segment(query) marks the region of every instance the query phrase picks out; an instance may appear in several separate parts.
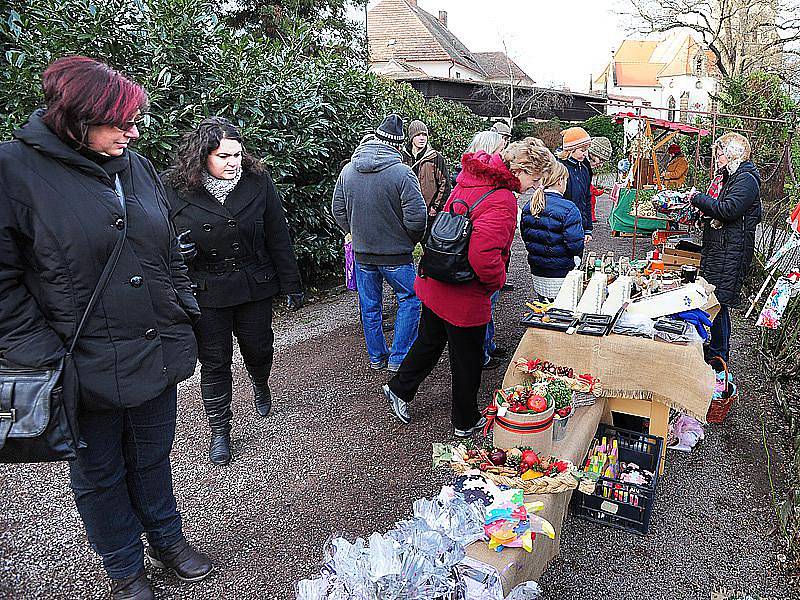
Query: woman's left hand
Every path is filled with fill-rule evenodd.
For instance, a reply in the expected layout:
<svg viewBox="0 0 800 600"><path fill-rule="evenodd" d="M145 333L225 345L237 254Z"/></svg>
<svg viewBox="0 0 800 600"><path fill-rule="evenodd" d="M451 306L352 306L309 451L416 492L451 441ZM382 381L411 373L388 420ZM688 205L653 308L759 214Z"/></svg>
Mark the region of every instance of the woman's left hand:
<svg viewBox="0 0 800 600"><path fill-rule="evenodd" d="M304 306L304 295L303 291L298 293L287 294L287 308L293 312L297 311Z"/></svg>

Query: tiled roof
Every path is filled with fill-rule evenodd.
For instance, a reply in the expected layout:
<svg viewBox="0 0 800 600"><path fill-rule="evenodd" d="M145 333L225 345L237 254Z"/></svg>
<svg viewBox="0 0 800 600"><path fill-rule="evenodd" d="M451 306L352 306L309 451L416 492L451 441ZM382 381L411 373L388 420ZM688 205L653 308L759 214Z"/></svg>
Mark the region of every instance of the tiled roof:
<svg viewBox="0 0 800 600"><path fill-rule="evenodd" d="M657 78L664 65L657 63L621 63L615 62L614 66L615 70L615 76L614 80L616 86L645 87L658 87L660 84Z"/></svg>
<svg viewBox="0 0 800 600"><path fill-rule="evenodd" d="M479 62L488 79L498 79L503 78L508 79L509 75L509 60L514 80L521 80L533 83L533 81L514 61L509 59L504 52L475 52L471 54Z"/></svg>
<svg viewBox="0 0 800 600"><path fill-rule="evenodd" d="M393 59L405 61L431 61L452 60L480 74L484 74L480 65L463 43L444 26L437 18L415 5L410 4L404 0L383 0L367 12L367 27L369 40L370 62L381 62Z"/></svg>

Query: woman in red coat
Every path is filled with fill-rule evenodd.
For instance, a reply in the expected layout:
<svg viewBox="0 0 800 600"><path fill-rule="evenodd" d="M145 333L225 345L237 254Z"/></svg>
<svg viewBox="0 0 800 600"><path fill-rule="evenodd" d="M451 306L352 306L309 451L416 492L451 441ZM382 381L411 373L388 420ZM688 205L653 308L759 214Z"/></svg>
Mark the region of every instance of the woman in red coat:
<svg viewBox="0 0 800 600"><path fill-rule="evenodd" d="M501 156L480 151L462 156L462 170L457 179L457 184L443 208L447 211L454 200L459 199L471 205L487 192L499 188L484 199L471 214L473 229L470 240L468 259L476 275L472 281L461 284L451 284L428 278L416 277L415 290L422 303L422 311L417 338L396 374L383 389L396 417L406 424L411 421L407 404L415 396L420 385L433 369L448 343L452 377L452 420L456 437L469 437L486 423L478 411L477 395L479 390L484 357L483 349L486 327L491 317L491 296L506 282L506 269L516 228L517 204L513 191L525 190L538 184L540 175L531 159L528 149L536 143L532 140L512 144ZM462 214L466 209L459 203L454 210Z"/></svg>

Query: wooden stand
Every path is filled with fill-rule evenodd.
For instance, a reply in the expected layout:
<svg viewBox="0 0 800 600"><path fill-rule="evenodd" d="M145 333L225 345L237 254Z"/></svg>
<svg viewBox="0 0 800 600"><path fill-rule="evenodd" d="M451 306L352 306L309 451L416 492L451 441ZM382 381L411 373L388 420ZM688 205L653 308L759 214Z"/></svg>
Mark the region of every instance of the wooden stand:
<svg viewBox="0 0 800 600"><path fill-rule="evenodd" d="M659 474L663 473L665 461L669 418L669 407L655 400L636 400L625 398L608 398L601 422L613 425L613 412L631 415L650 419L648 434L660 437L664 440L664 448L659 469Z"/></svg>

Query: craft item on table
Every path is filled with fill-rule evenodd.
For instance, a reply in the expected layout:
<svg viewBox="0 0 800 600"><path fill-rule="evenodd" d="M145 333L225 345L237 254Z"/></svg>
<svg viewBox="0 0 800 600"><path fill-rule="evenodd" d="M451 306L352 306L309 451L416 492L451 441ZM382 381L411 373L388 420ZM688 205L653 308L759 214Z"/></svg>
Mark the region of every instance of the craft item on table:
<svg viewBox="0 0 800 600"><path fill-rule="evenodd" d="M673 220L686 225L696 222L700 217L700 211L691 205L691 192L683 192L675 190L669 190L665 189L656 193L651 200L654 209L657 213L661 213L667 215Z"/></svg>
<svg viewBox="0 0 800 600"><path fill-rule="evenodd" d="M712 325L709 313L701 309L698 308L689 310L682 311L672 315L672 318L678 319L684 321L693 327L702 341L708 340L710 336L708 330ZM685 332L677 331L675 333L683 336Z"/></svg>
<svg viewBox="0 0 800 600"><path fill-rule="evenodd" d="M708 294L703 286L698 283L692 283L675 290L665 291L635 300L628 307L627 314L634 315L640 315L655 318L693 309L700 309L708 303Z"/></svg>
<svg viewBox="0 0 800 600"><path fill-rule="evenodd" d="M555 308L574 312L579 304L583 291L583 271L577 269L569 272L565 278L552 306Z"/></svg>
<svg viewBox="0 0 800 600"><path fill-rule="evenodd" d="M561 381L550 381L547 386L547 397L553 401L555 406L555 411L553 427L553 442L557 442L563 440L566 436L569 420L574 412L574 393Z"/></svg>
<svg viewBox="0 0 800 600"><path fill-rule="evenodd" d="M456 492L461 493L466 501L472 503L480 503L485 507L493 502L500 491L496 484L482 475L477 473L465 475L460 475L456 477L453 483L453 488Z"/></svg>
<svg viewBox="0 0 800 600"><path fill-rule="evenodd" d="M539 585L534 581L530 581L517 585L504 600L538 600L541 596L542 591Z"/></svg>
<svg viewBox="0 0 800 600"><path fill-rule="evenodd" d="M591 279L579 301L576 312L582 313L599 314L606 296L608 281L607 275L601 271L593 274Z"/></svg>
<svg viewBox="0 0 800 600"><path fill-rule="evenodd" d="M631 207L629 211L629 216L648 219L663 218L663 215L659 215L654 208L650 198L645 197L641 197L631 202Z"/></svg>
<svg viewBox="0 0 800 600"><path fill-rule="evenodd" d="M502 580L496 568L473 558L466 556L456 568L459 573L464 586L463 594L463 600L508 600L503 591Z"/></svg>
<svg viewBox="0 0 800 600"><path fill-rule="evenodd" d="M608 295L600 311L601 314L610 315L615 315L626 301L630 301L633 284L633 280L630 276L624 275L620 275L617 279L608 286Z"/></svg>
<svg viewBox="0 0 800 600"><path fill-rule="evenodd" d="M454 489L459 490L467 497L483 501L496 501L498 497L498 490L490 485L485 485L476 477L480 477L496 485L521 489L527 494L558 493L574 489L578 483L576 467L570 462L550 456L545 457L528 448L496 448L491 445L478 445L469 440L453 447L451 467L453 471L466 478L456 478Z"/></svg>
<svg viewBox="0 0 800 600"><path fill-rule="evenodd" d="M790 298L800 294L800 270L793 270L785 276L778 278L771 292L766 301L757 321L757 325L771 329L778 329L784 313L788 306Z"/></svg>
<svg viewBox="0 0 800 600"><path fill-rule="evenodd" d="M494 401L482 412L487 421L483 431L485 437L492 431L493 445L499 448L509 448L517 446L528 446L545 455L549 455L552 448L552 435L551 428L553 423L554 405L545 398L547 383L529 385L520 385L494 392Z"/></svg>
<svg viewBox="0 0 800 600"><path fill-rule="evenodd" d="M575 314L569 311L561 309L549 308L545 311L533 311L523 316L520 322L525 326L551 330L565 332L575 325L577 321ZM533 305L527 304L530 308Z"/></svg>
<svg viewBox="0 0 800 600"><path fill-rule="evenodd" d="M537 534L545 534L551 539L555 539L555 531L551 523L545 519L532 513L540 511L545 505L541 502L524 503L523 489L510 489L502 492L495 502L487 507L484 531L489 540L489 548L499 552L508 547L520 547L528 552L532 552L532 544Z"/></svg>
<svg viewBox="0 0 800 600"><path fill-rule="evenodd" d="M633 315L626 312L617 321L611 330L614 334L648 338L653 339L655 335L654 322L651 318L641 315Z"/></svg>
<svg viewBox="0 0 800 600"><path fill-rule="evenodd" d="M591 406L596 403L596 398L593 393L585 392L573 392L573 409L578 409L576 408Z"/></svg>
<svg viewBox="0 0 800 600"><path fill-rule="evenodd" d="M425 498L418 499L413 505L413 517L424 519L430 528L465 546L483 537L482 524L485 513L484 506L481 502L470 502L463 494L456 491L455 487L444 486L437 497L429 499Z"/></svg>
<svg viewBox="0 0 800 600"><path fill-rule="evenodd" d="M575 330L579 334L583 335L602 336L606 335L609 331L611 323L614 319L613 315L595 314L584 313L581 316Z"/></svg>
<svg viewBox="0 0 800 600"><path fill-rule="evenodd" d="M668 448L687 452L691 452L692 450L699 441L704 439L704 432L702 424L691 415L681 414L671 422L668 437Z"/></svg>
<svg viewBox="0 0 800 600"><path fill-rule="evenodd" d="M572 368L564 366L555 365L549 361L538 359L529 359L521 357L514 361L515 369L532 377L534 381L545 382L559 380L564 382L573 392L592 393L598 397L602 395L600 380L588 373L582 374L576 374Z"/></svg>

